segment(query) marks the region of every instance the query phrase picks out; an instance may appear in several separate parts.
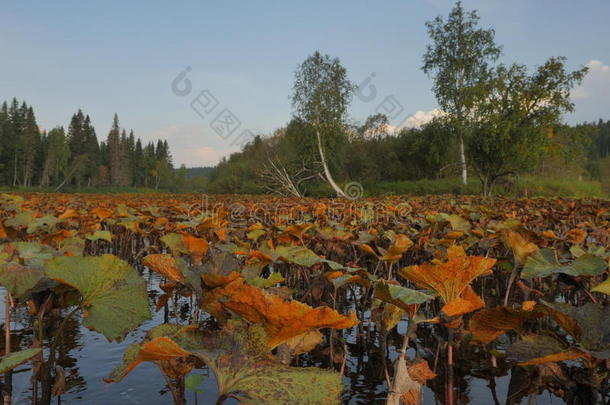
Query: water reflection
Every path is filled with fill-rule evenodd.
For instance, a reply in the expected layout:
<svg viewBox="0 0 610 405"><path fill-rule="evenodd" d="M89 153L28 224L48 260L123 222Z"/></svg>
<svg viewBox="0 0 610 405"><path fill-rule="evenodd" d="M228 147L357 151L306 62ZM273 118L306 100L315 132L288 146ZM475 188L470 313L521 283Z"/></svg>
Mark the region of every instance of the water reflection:
<svg viewBox="0 0 610 405"><path fill-rule="evenodd" d="M121 383L109 384L102 381L121 360L126 347L141 340L147 330L163 322L190 323L194 309L191 298L172 299L156 313L155 300L164 292L159 288L160 276L144 270L143 275L147 281L153 318L131 333L120 343L110 343L101 335L80 326L80 319L75 318L67 321L66 330L57 343L57 364L65 371L66 389L57 402L98 405L115 404L172 404L172 398L157 367L150 363L143 363ZM489 405L550 404L587 405L601 403L583 381L580 375L583 371L574 364L549 364L527 368L513 367L484 347L469 344L466 333L457 333L455 339L455 357L454 382L457 404ZM343 347L347 350L344 377L345 389L344 404L384 404L387 392L386 371L392 376L392 367L408 324L404 320L389 332L383 332L371 321L369 311L360 312L362 323L356 327L338 333L335 347L334 365L338 370L343 360ZM445 350L446 332L433 324L419 327L415 345L437 375L423 390L423 404L443 404L446 368ZM52 387L54 370L34 361L17 368L12 376L12 404L48 403L48 392ZM13 351L38 345L32 326L36 320L23 305L13 310L11 347ZM330 367L329 343L301 356L293 365ZM215 404L216 384L212 376L205 380L202 387L203 394L186 393L187 404ZM55 310L49 316L44 336L52 336L65 315ZM46 338L43 344L46 359L51 342ZM40 369L38 381L32 382L32 373ZM411 347L409 354L412 358L416 351ZM426 309L432 313L437 309L432 306ZM195 371L204 374L203 370Z"/></svg>

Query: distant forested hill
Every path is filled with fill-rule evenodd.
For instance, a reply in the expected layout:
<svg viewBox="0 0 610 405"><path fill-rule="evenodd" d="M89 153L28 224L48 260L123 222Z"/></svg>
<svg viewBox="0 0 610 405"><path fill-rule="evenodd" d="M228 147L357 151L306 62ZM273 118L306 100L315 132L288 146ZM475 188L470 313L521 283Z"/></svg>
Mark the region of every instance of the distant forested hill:
<svg viewBox="0 0 610 405"><path fill-rule="evenodd" d="M210 177L210 176L215 169L215 167L210 166L206 166L204 167L195 167L187 168L186 171L186 177L187 179L191 179L197 177Z"/></svg>

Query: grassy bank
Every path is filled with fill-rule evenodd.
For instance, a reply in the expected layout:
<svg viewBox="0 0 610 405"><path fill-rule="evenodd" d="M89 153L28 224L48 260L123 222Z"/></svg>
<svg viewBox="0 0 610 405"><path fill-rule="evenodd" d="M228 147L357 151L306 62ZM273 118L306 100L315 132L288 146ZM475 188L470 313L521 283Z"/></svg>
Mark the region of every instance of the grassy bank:
<svg viewBox="0 0 610 405"><path fill-rule="evenodd" d="M610 190L605 190L599 181L572 179L553 179L534 177L521 177L509 186L495 186L494 195L500 195L516 197L541 197L610 198ZM460 178L446 178L433 180L425 179L412 181L384 182L361 185L365 196L400 195L414 195L418 196L436 194L476 195L481 193L481 185L477 178L471 178L466 186L462 185ZM150 188L120 187L94 187L92 188L64 188L59 192L66 193L105 194L130 193L147 194L159 192L172 192L167 190L157 190ZM310 184L305 195L316 197L328 197L333 196L333 190L325 183ZM33 187L29 188L19 187L13 188L6 187L0 188L0 192L53 192L54 188ZM261 188L245 183L238 189L244 192L236 194L258 194ZM215 190L209 190L203 187L195 189L186 188L184 192L191 192L215 194ZM226 191L218 190L219 193L226 194Z"/></svg>
<svg viewBox="0 0 610 405"><path fill-rule="evenodd" d="M573 179L552 179L533 177L521 177L509 186L495 186L494 195L503 195L517 197L566 197L585 198L589 197L610 198L610 193L602 188L602 184L597 181ZM364 187L366 195L408 194L413 195L442 194L470 195L482 193L480 182L476 179L469 180L468 185L464 186L458 178L454 179L423 180L379 183Z"/></svg>

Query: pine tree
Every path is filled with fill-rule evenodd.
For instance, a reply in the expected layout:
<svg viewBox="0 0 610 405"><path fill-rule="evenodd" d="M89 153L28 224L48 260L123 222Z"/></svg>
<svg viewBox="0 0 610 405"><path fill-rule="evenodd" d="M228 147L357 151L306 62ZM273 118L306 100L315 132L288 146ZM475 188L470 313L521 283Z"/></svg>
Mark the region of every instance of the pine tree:
<svg viewBox="0 0 610 405"><path fill-rule="evenodd" d="M26 187L32 186L32 181L36 173L40 146L40 132L38 127L36 121L32 107L28 107L24 102L22 108L25 119L24 120L20 145L21 161L21 169L22 177L21 184Z"/></svg>
<svg viewBox="0 0 610 405"><path fill-rule="evenodd" d="M131 153L130 149L129 140L127 136L126 131L123 129L121 133L120 142L120 179L118 185L123 186L129 186L131 183L131 170L130 157Z"/></svg>
<svg viewBox="0 0 610 405"><path fill-rule="evenodd" d="M111 185L120 185L121 181L121 153L120 132L118 116L115 112L112 126L108 136L106 144L107 144L108 162L109 166L110 182Z"/></svg>
<svg viewBox="0 0 610 405"><path fill-rule="evenodd" d="M133 160L134 186L139 187L144 186L145 182L146 171L144 159L144 152L142 146L141 140L138 138L135 144Z"/></svg>
<svg viewBox="0 0 610 405"><path fill-rule="evenodd" d="M0 184L27 187L35 185L46 187L54 186L58 189L69 183L77 187L90 187L94 185L141 186L171 187L174 177L172 160L167 141L159 139L156 143L150 142L144 147L141 139L135 137L132 129L127 136L126 130L120 128L118 114L114 115L112 127L105 142L99 142L90 118L80 109L72 116L66 132L63 127L57 127L48 132L41 132L37 124L33 108L25 103L13 98L10 104L5 101L0 106Z"/></svg>
<svg viewBox="0 0 610 405"><path fill-rule="evenodd" d="M24 117L23 108L20 108L17 100L15 97L12 101L9 111L9 118L11 130L9 132L9 138L6 143L11 147L6 151L9 158L10 171L9 172L12 179L9 184L16 186L19 181L18 175L21 159L23 155L23 147L22 138Z"/></svg>
<svg viewBox="0 0 610 405"><path fill-rule="evenodd" d="M9 116L8 105L5 100L0 108L0 177L0 183L5 184L7 183L6 172L8 169L8 164L10 161L7 151L9 148L8 139L12 130L11 124Z"/></svg>
<svg viewBox="0 0 610 405"><path fill-rule="evenodd" d="M83 130L85 142L83 150L88 159L88 165L85 174L88 186L91 186L94 182L97 176L98 168L100 164L100 149L95 130L91 123L90 116L86 114L83 125Z"/></svg>
<svg viewBox="0 0 610 405"><path fill-rule="evenodd" d="M50 131L44 140L45 159L43 165L40 186L49 186L54 184L58 184L67 173L70 157L70 151L63 127L56 127Z"/></svg>
<svg viewBox="0 0 610 405"><path fill-rule="evenodd" d="M145 176L144 179L144 187L149 187L153 185L152 179L153 175L153 171L156 158L156 153L154 144L151 142L149 142L144 149L144 160L143 164Z"/></svg>

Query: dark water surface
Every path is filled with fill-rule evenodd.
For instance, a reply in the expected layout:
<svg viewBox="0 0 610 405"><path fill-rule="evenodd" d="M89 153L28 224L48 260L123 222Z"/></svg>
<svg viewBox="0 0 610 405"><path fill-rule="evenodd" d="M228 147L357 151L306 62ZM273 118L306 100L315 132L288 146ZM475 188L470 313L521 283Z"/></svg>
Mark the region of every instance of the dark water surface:
<svg viewBox="0 0 610 405"><path fill-rule="evenodd" d="M172 398L165 385L165 381L157 367L151 363L142 363L120 383L107 384L103 381L116 365L120 364L125 348L132 343L139 343L147 330L166 321L185 323L189 313L188 299L184 299L175 307L171 302L167 311L153 312L153 318L128 335L122 343L110 343L100 334L81 327L78 318L70 323L59 350L59 363L65 370L69 389L61 397L59 402L55 397L52 403L99 405L130 405L173 404ZM387 391L381 357L375 354L375 345L369 342L364 348L358 338L358 327L344 332L349 355L346 362L344 404L384 404ZM455 404L491 405L518 404L556 405L565 404L563 400L545 391L534 398L527 396L516 402L507 402L511 370L504 375L494 378L484 369L477 373L477 365L468 360L459 359L459 353L456 359L456 385L460 391ZM32 404L31 364L27 363L17 368L13 376L13 404ZM13 311L12 340L21 340L21 349L27 348L31 344L32 334L29 323L30 316L25 308L21 307ZM212 374L201 386L202 394L186 392L187 404L214 405L217 391L215 380ZM402 321L388 340L391 361L397 357L396 346L400 345L400 336L406 331L406 322ZM160 275L144 270L143 275L148 282L150 296L156 296L162 292L158 287ZM428 387L424 387L422 404L441 404L440 396ZM314 355L307 355L301 364L329 365ZM2 288L0 306L4 315L5 293ZM208 369L195 369L194 373L208 375ZM365 320L361 328L366 330L371 322ZM496 402L491 387L495 381ZM237 402L225 401L226 405L231 405ZM428 384L433 386L434 379ZM433 351L427 347L423 350Z"/></svg>

